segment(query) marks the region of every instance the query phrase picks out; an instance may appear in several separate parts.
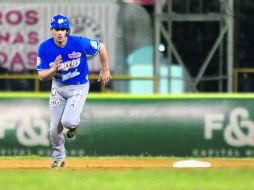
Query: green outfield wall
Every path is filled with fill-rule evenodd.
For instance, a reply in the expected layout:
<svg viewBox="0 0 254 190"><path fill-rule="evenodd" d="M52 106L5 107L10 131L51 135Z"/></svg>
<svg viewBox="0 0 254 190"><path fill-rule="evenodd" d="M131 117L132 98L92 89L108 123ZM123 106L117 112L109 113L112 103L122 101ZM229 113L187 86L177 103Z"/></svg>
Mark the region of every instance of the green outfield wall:
<svg viewBox="0 0 254 190"><path fill-rule="evenodd" d="M254 157L254 108L253 95L193 95L171 96L141 96L113 95L95 95L91 94L88 98L85 108L81 116L81 121L78 134L76 138L72 140L66 139L67 154L70 156L101 155L143 155L213 157ZM51 150L48 135L49 122L48 101L48 94L18 94L14 95L0 94L0 156L37 154L38 155L47 156L51 154Z"/></svg>

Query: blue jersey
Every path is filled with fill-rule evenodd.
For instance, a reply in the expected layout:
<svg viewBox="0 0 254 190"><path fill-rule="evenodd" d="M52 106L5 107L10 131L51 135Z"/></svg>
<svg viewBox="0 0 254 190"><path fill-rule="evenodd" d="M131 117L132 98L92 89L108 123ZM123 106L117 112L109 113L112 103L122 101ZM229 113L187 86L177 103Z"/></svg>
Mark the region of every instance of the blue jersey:
<svg viewBox="0 0 254 190"><path fill-rule="evenodd" d="M53 65L55 60L58 55L61 55L62 59L62 63L60 64L58 73L61 77L54 78L56 81L65 84L85 84L88 80L88 67L87 56L94 56L99 52L100 42L96 40L92 40L85 37L77 36L68 36L67 42L63 48L56 46L53 37L41 43L38 50L37 67L37 71L43 70L47 70Z"/></svg>

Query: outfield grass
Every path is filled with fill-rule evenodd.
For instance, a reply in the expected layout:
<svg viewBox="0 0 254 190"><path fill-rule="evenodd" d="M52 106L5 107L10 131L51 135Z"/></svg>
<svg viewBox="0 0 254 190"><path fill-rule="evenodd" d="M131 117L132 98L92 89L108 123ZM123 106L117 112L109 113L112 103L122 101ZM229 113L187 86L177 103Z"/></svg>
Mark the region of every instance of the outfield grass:
<svg viewBox="0 0 254 190"><path fill-rule="evenodd" d="M59 190L73 190L77 189L94 190L172 190L250 190L254 189L254 173L253 169L184 169L116 169L112 170L106 169L99 169L77 170L64 169L56 170L43 169L32 170L30 169L0 170L0 178L1 190L46 190L50 189Z"/></svg>

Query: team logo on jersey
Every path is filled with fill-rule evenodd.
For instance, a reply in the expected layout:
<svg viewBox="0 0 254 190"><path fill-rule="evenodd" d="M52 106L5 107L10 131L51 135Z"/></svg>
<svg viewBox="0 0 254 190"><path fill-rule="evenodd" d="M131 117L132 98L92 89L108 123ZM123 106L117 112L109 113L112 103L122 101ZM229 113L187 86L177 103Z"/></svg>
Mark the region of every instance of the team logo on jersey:
<svg viewBox="0 0 254 190"><path fill-rule="evenodd" d="M62 75L62 80L64 81L77 76L81 74L80 73L76 68L76 70L72 72L68 72L67 74Z"/></svg>
<svg viewBox="0 0 254 190"><path fill-rule="evenodd" d="M61 70L66 71L71 68L75 68L78 67L79 63L80 65L80 58L76 58L78 59L75 59L61 63L59 67L58 66L58 70Z"/></svg>
<svg viewBox="0 0 254 190"><path fill-rule="evenodd" d="M74 52L70 54L68 54L69 59L70 58L77 58L81 57L82 54L79 52Z"/></svg>

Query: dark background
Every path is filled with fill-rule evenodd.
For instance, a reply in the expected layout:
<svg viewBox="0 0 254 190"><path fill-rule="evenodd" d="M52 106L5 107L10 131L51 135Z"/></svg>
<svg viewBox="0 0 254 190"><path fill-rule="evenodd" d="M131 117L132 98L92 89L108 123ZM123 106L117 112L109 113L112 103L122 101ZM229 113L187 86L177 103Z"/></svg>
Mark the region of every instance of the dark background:
<svg viewBox="0 0 254 190"><path fill-rule="evenodd" d="M173 22L173 41L184 62L187 69L193 78L195 78L204 60L218 35L219 27L219 22ZM254 37L254 0L234 0L234 68L254 68L254 55L253 57L254 49L253 39ZM180 13L204 13L219 12L220 8L219 0L173 0L173 11ZM0 91L26 91L30 90L33 91L34 87L34 80L22 79L15 80L0 80ZM238 75L239 81L237 89L238 92L254 92L254 73L243 73ZM218 92L218 81L211 81L209 82L201 82L198 87L199 92ZM215 55L208 67L205 73L206 76L215 76L218 72L218 51L217 56ZM154 4L143 5L143 6L151 16L152 26L153 28L154 10ZM50 88L50 82L40 82L40 91L48 91ZM101 89L97 81L91 81L91 91L100 91ZM0 67L0 74L12 74L5 69ZM32 74L37 72L33 70L34 71L27 71L27 74ZM223 91L226 92L226 81L224 81L224 87ZM224 72L226 69L226 64L223 64ZM166 41L163 38L161 42Z"/></svg>
<svg viewBox="0 0 254 190"><path fill-rule="evenodd" d="M185 65L192 77L196 76L208 52L212 46L218 34L219 28L219 22L173 22L173 42L179 51L184 62L189 64ZM253 42L254 34L254 0L234 0L234 68L252 68L254 64L254 46ZM180 13L204 13L219 12L220 5L218 0L207 1L195 0L188 1L184 0L173 1L173 11ZM238 92L254 92L254 74L249 74L245 73L239 75L239 79ZM199 84L199 90L206 92L216 92L217 87L215 82L210 82L210 84ZM218 70L218 61L214 58L209 65L206 72L206 75L214 75ZM154 12L154 5L144 5L143 7L149 12L152 19ZM227 68L225 64L223 68Z"/></svg>

